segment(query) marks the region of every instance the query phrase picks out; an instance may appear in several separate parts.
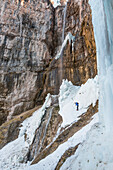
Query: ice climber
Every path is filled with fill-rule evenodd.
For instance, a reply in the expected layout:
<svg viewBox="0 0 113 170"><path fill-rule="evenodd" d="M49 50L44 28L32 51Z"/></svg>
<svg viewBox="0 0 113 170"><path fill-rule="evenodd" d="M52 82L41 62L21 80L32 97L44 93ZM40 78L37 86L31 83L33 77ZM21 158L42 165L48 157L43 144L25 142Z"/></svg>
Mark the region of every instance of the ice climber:
<svg viewBox="0 0 113 170"><path fill-rule="evenodd" d="M75 104L77 107L77 112L79 109L79 103L77 102L75 102Z"/></svg>

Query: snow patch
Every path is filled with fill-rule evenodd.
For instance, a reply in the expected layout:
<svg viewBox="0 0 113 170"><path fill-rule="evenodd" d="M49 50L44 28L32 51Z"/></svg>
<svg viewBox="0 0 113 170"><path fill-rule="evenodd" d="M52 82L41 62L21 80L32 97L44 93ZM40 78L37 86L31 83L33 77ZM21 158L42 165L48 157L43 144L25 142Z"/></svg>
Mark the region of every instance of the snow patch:
<svg viewBox="0 0 113 170"><path fill-rule="evenodd" d="M61 5L60 0L54 0L54 5L53 3L54 8L55 8L60 5Z"/></svg>

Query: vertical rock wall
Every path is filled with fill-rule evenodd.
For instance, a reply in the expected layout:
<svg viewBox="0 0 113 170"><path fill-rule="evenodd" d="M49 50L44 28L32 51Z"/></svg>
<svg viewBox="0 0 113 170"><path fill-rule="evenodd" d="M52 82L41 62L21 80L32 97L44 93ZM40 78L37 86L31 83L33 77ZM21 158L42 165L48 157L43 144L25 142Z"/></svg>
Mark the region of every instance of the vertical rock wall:
<svg viewBox="0 0 113 170"><path fill-rule="evenodd" d="M53 51L53 40L54 18L54 9L51 4L47 1L31 1L31 3L27 2L22 6L18 3L16 1L6 0L5 1L1 0L0 3L0 63L0 120L1 120L0 124L4 122L7 118L11 118L11 117L31 108L33 108L35 104L37 99L40 95L43 87L42 81L43 77L43 71L46 66L51 58Z"/></svg>
<svg viewBox="0 0 113 170"><path fill-rule="evenodd" d="M55 60L54 58L56 54L58 54L62 44L63 13L64 6L58 6L55 10L49 0L43 0L37 1L25 2L23 6L13 0L1 0L0 3L0 70L0 124L14 116L33 107L38 104L41 103L45 95L49 92L53 94L58 94L61 81L61 73L63 78L70 80L75 84L79 85L86 82L88 78L94 77L96 74L96 50L93 32L91 10L87 0L82 0L81 3L77 0L68 0L66 19L65 36L70 32L75 36L75 41L73 51L72 48L72 44L67 43L64 49L63 54L63 61L62 74L60 69L61 65L61 59Z"/></svg>
<svg viewBox="0 0 113 170"><path fill-rule="evenodd" d="M96 53L96 49L94 35L93 31L92 18L90 5L88 4L88 0L80 0L82 1L74 0L69 0L67 4L66 22L65 31L65 38L69 31L74 37L75 35L73 50L72 47L72 41L71 43L67 42L62 54L62 60L61 58L57 60L52 61L48 70L46 73L46 78L44 92L46 93L51 92L58 93L60 85L61 85L61 75L62 73L62 78L70 80L73 84L78 85L80 85L88 80L88 78L93 78L97 74ZM58 51L61 47L62 28L63 26L63 11L60 6L55 9L55 11L56 21L57 25L55 25L56 31L54 36L58 37L59 39L58 43L57 44L57 53L59 52ZM62 70L61 67L61 61L62 63Z"/></svg>

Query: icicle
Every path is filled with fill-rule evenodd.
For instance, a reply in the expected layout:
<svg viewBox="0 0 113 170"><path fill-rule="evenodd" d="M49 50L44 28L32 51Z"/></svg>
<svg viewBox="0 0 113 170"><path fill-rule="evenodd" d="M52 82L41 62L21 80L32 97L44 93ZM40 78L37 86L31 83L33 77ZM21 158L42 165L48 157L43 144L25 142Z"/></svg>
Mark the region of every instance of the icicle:
<svg viewBox="0 0 113 170"><path fill-rule="evenodd" d="M66 18L67 6L67 1L63 12L64 13L63 17L64 15L63 20L63 24L62 37L62 44L64 41L65 34L64 36L65 32L65 28L66 22Z"/></svg>

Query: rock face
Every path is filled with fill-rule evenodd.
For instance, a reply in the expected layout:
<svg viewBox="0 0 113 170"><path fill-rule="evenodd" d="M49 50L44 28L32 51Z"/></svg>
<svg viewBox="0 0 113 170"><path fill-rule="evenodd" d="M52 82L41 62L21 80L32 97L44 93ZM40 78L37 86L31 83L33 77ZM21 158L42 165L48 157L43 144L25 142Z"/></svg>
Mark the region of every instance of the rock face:
<svg viewBox="0 0 113 170"><path fill-rule="evenodd" d="M50 67L46 73L46 81L44 90L45 88L47 92L48 93L53 91L57 93L61 83L61 79L67 79L71 81L76 85L80 85L88 80L88 78L92 78L97 74L96 55L96 49L94 37L92 21L91 10L87 0L79 2L80 1L69 0L67 4L66 22L65 29L65 37L70 31L74 37L75 36L74 44L72 49L72 43L67 42L67 44L64 49L62 54L62 58L58 59L59 60L54 60ZM61 28L64 26L59 22L62 20L62 24L63 22L63 16L62 18L61 16L61 7L57 7L55 10L58 21L57 27L59 38L58 44L60 45L61 39ZM59 14L60 16L62 19L59 19ZM62 63L62 67L61 65L60 63Z"/></svg>
<svg viewBox="0 0 113 170"><path fill-rule="evenodd" d="M41 93L43 86L42 82L43 74L44 69L48 64L53 52L53 43L54 13L54 9L51 4L47 0L43 1L33 1L30 3L26 2L23 6L15 1L13 2L9 0L0 1L0 10L1 8L0 17L1 18L0 25L0 115L1 125L7 118L9 119L13 116L19 114L24 111L34 107L35 104Z"/></svg>
<svg viewBox="0 0 113 170"><path fill-rule="evenodd" d="M0 121L0 125L1 124L12 117L32 108L36 105L42 102L45 95L49 92L53 94L58 94L62 78L66 78L74 83L74 84L79 85L86 82L87 79L96 76L96 50L93 32L93 28L91 20L91 10L87 0L79 2L78 1L70 0L67 5L66 23L65 30L65 37L69 31L75 36L75 41L73 51L72 48L72 44L67 43L63 51L63 67L61 68L61 59L56 60L54 59L55 55L59 52L62 42L62 37L63 19L64 21L63 12L64 6L59 6L55 10L49 0L43 0L37 1L25 2L23 6L15 1L7 0L1 0L0 3L0 48Z"/></svg>

